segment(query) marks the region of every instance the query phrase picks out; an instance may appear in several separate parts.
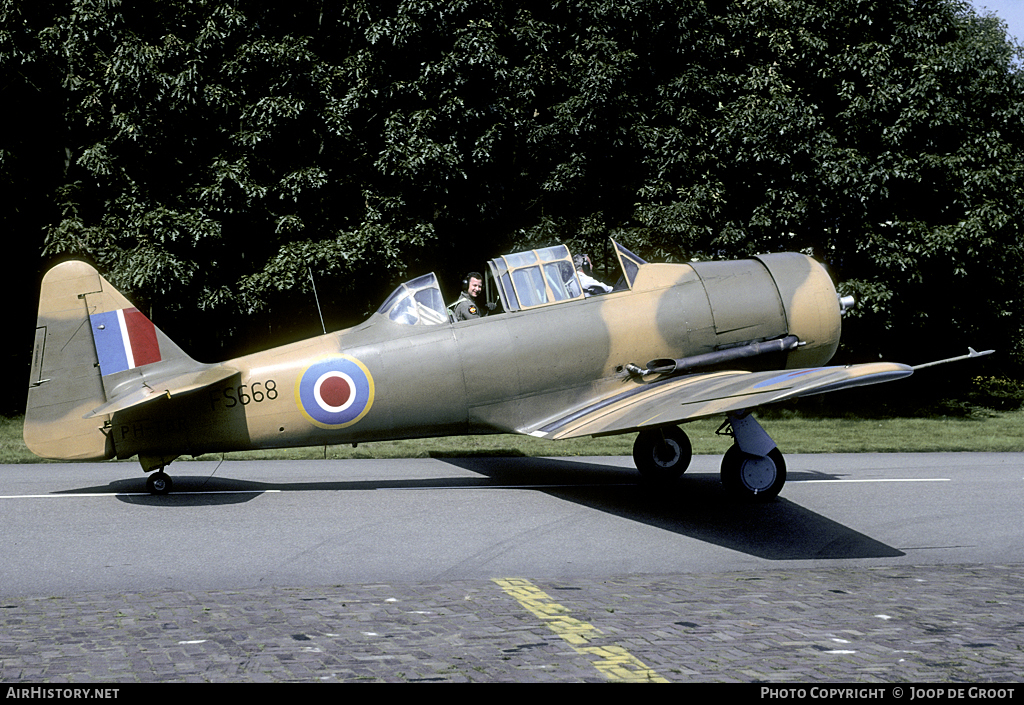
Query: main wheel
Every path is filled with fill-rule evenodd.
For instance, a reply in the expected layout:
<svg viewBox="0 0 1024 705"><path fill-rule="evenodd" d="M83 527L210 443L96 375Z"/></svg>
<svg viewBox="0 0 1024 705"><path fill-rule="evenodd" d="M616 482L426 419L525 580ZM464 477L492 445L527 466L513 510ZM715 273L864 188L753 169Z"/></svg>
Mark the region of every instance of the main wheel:
<svg viewBox="0 0 1024 705"><path fill-rule="evenodd" d="M160 495L167 494L171 491L173 483L169 475L161 471L157 471L147 478L147 490L152 494Z"/></svg>
<svg viewBox="0 0 1024 705"><path fill-rule="evenodd" d="M727 491L742 499L764 502L772 499L780 493L786 481L786 465L781 453L776 447L766 456L760 456L744 453L737 445L733 445L723 458L721 469L721 480Z"/></svg>
<svg viewBox="0 0 1024 705"><path fill-rule="evenodd" d="M636 467L644 479L661 484L669 483L679 478L686 470L692 458L692 447L687 435L679 427L672 426L659 429L640 431L633 445L633 456Z"/></svg>

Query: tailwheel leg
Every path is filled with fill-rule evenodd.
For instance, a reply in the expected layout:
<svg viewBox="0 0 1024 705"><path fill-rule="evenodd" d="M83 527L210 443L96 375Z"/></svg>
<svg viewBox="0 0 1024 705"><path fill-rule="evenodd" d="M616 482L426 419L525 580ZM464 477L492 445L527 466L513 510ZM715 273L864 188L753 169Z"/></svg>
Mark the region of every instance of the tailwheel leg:
<svg viewBox="0 0 1024 705"><path fill-rule="evenodd" d="M687 435L678 427L670 426L662 428L641 431L636 438L633 448L633 456L636 467L644 479L659 484L671 483L680 477L686 470L692 458L692 447Z"/></svg>
<svg viewBox="0 0 1024 705"><path fill-rule="evenodd" d="M169 475L161 471L156 471L147 478L147 489L151 494L160 495L171 493L173 483Z"/></svg>
<svg viewBox="0 0 1024 705"><path fill-rule="evenodd" d="M162 495L171 492L173 482L170 477L164 470L178 455L162 456L152 456L139 454L139 460L144 473L154 473L147 478L147 489L151 494Z"/></svg>

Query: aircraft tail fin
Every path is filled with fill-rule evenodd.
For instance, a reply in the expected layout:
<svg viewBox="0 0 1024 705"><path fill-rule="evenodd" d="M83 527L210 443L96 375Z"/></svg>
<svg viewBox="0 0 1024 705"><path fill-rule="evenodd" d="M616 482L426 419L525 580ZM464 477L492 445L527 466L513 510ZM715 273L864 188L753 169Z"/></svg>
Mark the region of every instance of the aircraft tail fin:
<svg viewBox="0 0 1024 705"><path fill-rule="evenodd" d="M76 260L60 263L47 272L42 282L23 437L30 450L41 457L68 460L98 460L115 456L112 440L103 432L103 421L91 413L111 400L142 386L144 372L158 365L167 374L200 366L169 339L89 264Z"/></svg>

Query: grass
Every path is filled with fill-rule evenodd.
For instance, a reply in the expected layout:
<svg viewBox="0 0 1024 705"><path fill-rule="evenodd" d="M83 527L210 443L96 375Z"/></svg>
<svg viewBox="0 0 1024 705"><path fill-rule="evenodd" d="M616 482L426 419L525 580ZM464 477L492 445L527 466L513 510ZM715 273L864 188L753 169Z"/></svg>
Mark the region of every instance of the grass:
<svg viewBox="0 0 1024 705"><path fill-rule="evenodd" d="M806 415L794 410L764 410L756 415L783 453L937 452L1024 452L1024 410L1000 411L977 409L966 415L915 417L866 417ZM631 453L634 433L602 438L586 438L555 442L515 435L469 436L368 443L353 448L349 445L319 446L309 448L242 452L199 456L199 460L386 458L485 456L538 456L627 455ZM0 418L0 464L44 462L27 450L22 439L23 417ZM715 433L722 420L715 418L699 420L683 425L697 454L723 454L731 441Z"/></svg>

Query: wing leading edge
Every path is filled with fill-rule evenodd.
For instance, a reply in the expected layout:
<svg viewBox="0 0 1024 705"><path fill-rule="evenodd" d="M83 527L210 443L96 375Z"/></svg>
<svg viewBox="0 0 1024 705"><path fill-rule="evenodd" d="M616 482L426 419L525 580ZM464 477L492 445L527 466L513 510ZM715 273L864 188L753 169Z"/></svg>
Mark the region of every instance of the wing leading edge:
<svg viewBox="0 0 1024 705"><path fill-rule="evenodd" d="M544 421L519 431L533 436L555 440L577 437L627 432L647 427L671 424L801 397L900 379L913 373L913 367L897 363L869 363L860 365L751 372L735 370L686 375L642 383L588 404L557 418Z"/></svg>

